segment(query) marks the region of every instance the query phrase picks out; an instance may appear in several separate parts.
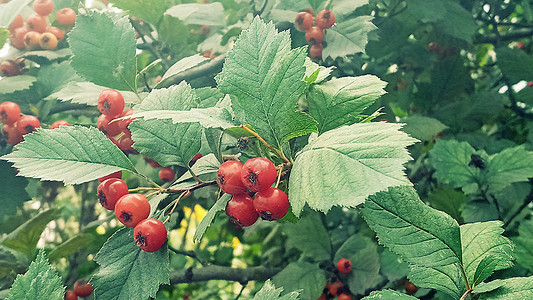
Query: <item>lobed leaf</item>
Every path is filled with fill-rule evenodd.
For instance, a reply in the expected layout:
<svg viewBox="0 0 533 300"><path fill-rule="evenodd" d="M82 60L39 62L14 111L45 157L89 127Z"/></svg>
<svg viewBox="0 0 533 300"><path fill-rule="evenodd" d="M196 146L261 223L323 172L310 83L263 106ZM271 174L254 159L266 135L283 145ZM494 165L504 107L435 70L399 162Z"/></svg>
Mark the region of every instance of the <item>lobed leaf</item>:
<svg viewBox="0 0 533 300"><path fill-rule="evenodd" d="M286 291L294 291L301 290L300 295L301 299L314 299L321 294L326 280L326 277L323 270L318 267L317 265L306 262L292 262L271 279L275 286L281 287Z"/></svg>
<svg viewBox="0 0 533 300"><path fill-rule="evenodd" d="M186 57L180 60L173 65L166 71L162 77L161 82L157 83L156 88L159 87L164 86L166 81L174 77L187 70L197 66L209 60L209 58L204 57L198 54L192 56Z"/></svg>
<svg viewBox="0 0 533 300"><path fill-rule="evenodd" d="M500 282L502 285L496 289L490 292L481 294L479 298L481 300L497 300L520 299L533 299L533 276L529 277L517 277L506 279L501 280Z"/></svg>
<svg viewBox="0 0 533 300"><path fill-rule="evenodd" d="M358 16L354 18L347 18L335 24L332 28L328 29L325 34L325 39L329 47L325 47L322 54L323 58L330 57L334 59L356 53L365 52L365 48L368 41L368 34L377 28L372 22L373 16Z"/></svg>
<svg viewBox="0 0 533 300"><path fill-rule="evenodd" d="M527 182L529 178L533 177L533 152L525 150L524 146L516 146L518 147L508 148L492 156L488 165L486 182L493 191L502 189L511 184L517 182Z"/></svg>
<svg viewBox="0 0 533 300"><path fill-rule="evenodd" d="M70 101L74 103L84 104L89 105L96 106L98 98L102 91L108 88L101 86L97 85L90 82L81 82L73 81L75 82L70 82L61 87L62 88L45 98L46 100L57 99L63 101ZM127 91L119 91L123 95L126 102L133 102L138 101L138 97L135 93Z"/></svg>
<svg viewBox="0 0 533 300"><path fill-rule="evenodd" d="M440 133L448 127L436 119L428 117L415 115L401 120L407 124L401 129L411 136L420 140L425 141L431 141Z"/></svg>
<svg viewBox="0 0 533 300"><path fill-rule="evenodd" d="M287 244L301 251L303 256L309 257L316 261L329 260L332 252L330 239L328 233L325 228L319 215L315 213L304 216L295 223L287 223L283 225L283 230L288 238Z"/></svg>

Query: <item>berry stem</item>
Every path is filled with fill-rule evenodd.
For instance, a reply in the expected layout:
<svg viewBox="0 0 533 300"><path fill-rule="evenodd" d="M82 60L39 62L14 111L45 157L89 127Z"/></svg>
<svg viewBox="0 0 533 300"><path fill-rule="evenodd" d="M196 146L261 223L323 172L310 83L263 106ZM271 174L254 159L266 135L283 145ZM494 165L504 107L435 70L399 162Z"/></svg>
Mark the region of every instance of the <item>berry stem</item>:
<svg viewBox="0 0 533 300"><path fill-rule="evenodd" d="M283 160L284 164L289 165L292 163L286 158L284 154L281 150L274 147L267 142L256 132L244 125L239 126L252 134L277 156Z"/></svg>
<svg viewBox="0 0 533 300"><path fill-rule="evenodd" d="M462 296L459 300L463 300L467 298L466 297L472 292L472 289L468 289Z"/></svg>
<svg viewBox="0 0 533 300"><path fill-rule="evenodd" d="M277 167L278 171L278 174L276 183L275 187L278 188L280 182L281 176L283 172L283 165L281 165Z"/></svg>
<svg viewBox="0 0 533 300"><path fill-rule="evenodd" d="M180 199L189 196L191 194L189 189L185 191L183 191L177 199L176 199L174 204L172 208L167 217L163 223L165 223L169 221L172 214L177 206L178 203Z"/></svg>

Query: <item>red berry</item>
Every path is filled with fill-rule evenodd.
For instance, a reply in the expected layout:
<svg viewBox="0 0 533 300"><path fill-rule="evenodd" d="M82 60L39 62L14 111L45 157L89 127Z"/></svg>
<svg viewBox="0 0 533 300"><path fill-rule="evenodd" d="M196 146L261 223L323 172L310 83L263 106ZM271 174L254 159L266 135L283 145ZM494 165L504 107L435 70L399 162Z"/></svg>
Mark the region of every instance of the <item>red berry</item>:
<svg viewBox="0 0 533 300"><path fill-rule="evenodd" d="M97 193L100 204L105 208L109 210L114 210L117 202L121 197L128 194L128 187L126 183L122 180L117 178L110 178L100 183L97 189Z"/></svg>
<svg viewBox="0 0 533 300"><path fill-rule="evenodd" d="M528 83L528 87L533 87L533 81L529 81Z"/></svg>
<svg viewBox="0 0 533 300"><path fill-rule="evenodd" d="M56 12L56 21L62 25L73 25L75 22L76 18L76 14L74 10L70 8L63 8Z"/></svg>
<svg viewBox="0 0 533 300"><path fill-rule="evenodd" d="M103 114L101 115L100 115L97 121L97 128L101 131L106 135L112 137L116 136L117 135L121 132L119 125L119 121L110 122L115 119L114 118L114 117L107 115Z"/></svg>
<svg viewBox="0 0 533 300"><path fill-rule="evenodd" d="M32 30L27 32L24 37L24 41L26 49L31 50L35 50L40 48L40 41L41 35L39 32L35 31Z"/></svg>
<svg viewBox="0 0 533 300"><path fill-rule="evenodd" d="M320 297L316 299L318 300L327 300L327 295L325 294L321 294L323 295L319 296Z"/></svg>
<svg viewBox="0 0 533 300"><path fill-rule="evenodd" d="M144 157L145 161L149 164L150 164L151 167L155 168L159 168L162 166L154 160L150 159L151 158Z"/></svg>
<svg viewBox="0 0 533 300"><path fill-rule="evenodd" d="M108 175L104 176L100 178L97 179L101 182L102 182L108 179L112 178L116 178L121 179L122 177L122 171L119 171L112 173Z"/></svg>
<svg viewBox="0 0 533 300"><path fill-rule="evenodd" d="M21 112L20 108L16 103L7 101L0 104L0 121L5 124L12 124L16 122L20 117Z"/></svg>
<svg viewBox="0 0 533 300"><path fill-rule="evenodd" d="M132 147L134 143L134 142L131 137L131 131L130 133L129 129L125 129L124 133L121 137L119 142L118 143L118 147L123 151L131 153L139 153Z"/></svg>
<svg viewBox="0 0 533 300"><path fill-rule="evenodd" d="M222 163L217 172L218 176L217 182L219 186L225 193L232 194L242 194L246 191L246 187L243 184L241 180L241 171L243 167L243 163L236 161L233 160Z"/></svg>
<svg viewBox="0 0 533 300"><path fill-rule="evenodd" d="M18 15L17 15L10 25L9 24L8 28L11 33L13 33L15 29L22 27L24 24L24 19L22 15L20 14Z"/></svg>
<svg viewBox="0 0 533 300"><path fill-rule="evenodd" d="M339 289L343 287L343 285L341 281L335 281L337 282L330 283L328 287L328 289L331 295L336 296L339 294Z"/></svg>
<svg viewBox="0 0 533 300"><path fill-rule="evenodd" d="M7 143L11 145L15 145L23 141L23 137L22 136L18 131L15 123L11 124L5 124L2 129L2 136L6 139Z"/></svg>
<svg viewBox="0 0 533 300"><path fill-rule="evenodd" d="M55 129L60 127L61 126L70 126L70 124L66 121L62 120L58 120L51 124L50 129Z"/></svg>
<svg viewBox="0 0 533 300"><path fill-rule="evenodd" d="M161 168L158 175L159 175L159 177L162 181L167 182L171 181L174 179L175 173L173 169L169 167L163 167L165 168Z"/></svg>
<svg viewBox="0 0 533 300"><path fill-rule="evenodd" d="M38 14L34 14L27 18L26 21L27 28L31 31L35 31L41 33L45 32L47 25L46 18Z"/></svg>
<svg viewBox="0 0 533 300"><path fill-rule="evenodd" d="M322 52L323 48L322 44L316 44L311 46L309 50L309 54L311 58L321 58L322 56Z"/></svg>
<svg viewBox="0 0 533 300"><path fill-rule="evenodd" d="M203 157L203 155L199 153L198 153L190 160L192 161L196 161Z"/></svg>
<svg viewBox="0 0 533 300"><path fill-rule="evenodd" d="M75 292L71 290L67 290L65 294L65 295L64 299L67 300L77 300L78 298L78 297Z"/></svg>
<svg viewBox="0 0 533 300"><path fill-rule="evenodd" d="M313 16L311 13L307 12L301 12L299 13L298 13L295 19L295 25L296 29L302 31L306 31L308 30L312 27L313 23Z"/></svg>
<svg viewBox="0 0 533 300"><path fill-rule="evenodd" d="M231 200L227 203L226 208L226 214L230 217L230 221L240 227L249 226L255 223L259 216L254 207L253 200L249 195L245 194L238 195L234 195Z"/></svg>
<svg viewBox="0 0 533 300"><path fill-rule="evenodd" d="M93 287L86 279L80 279L74 283L73 289L76 295L80 297L86 297L90 295L92 293Z"/></svg>
<svg viewBox="0 0 533 300"><path fill-rule="evenodd" d="M334 13L329 10L322 10L317 14L316 21L316 26L325 29L329 28L333 26L335 22L335 17Z"/></svg>
<svg viewBox="0 0 533 300"><path fill-rule="evenodd" d="M351 300L353 299L351 295L345 294L343 293L339 295L337 299L338 300Z"/></svg>
<svg viewBox="0 0 533 300"><path fill-rule="evenodd" d="M277 188L271 187L257 193L254 197L254 209L258 212L262 219L271 221L280 219L284 217L288 211L289 206L289 202L286 193Z"/></svg>
<svg viewBox="0 0 533 300"><path fill-rule="evenodd" d="M36 131L36 128L40 128L40 122L37 117L36 117L32 115L25 115L21 117L16 121L17 127L18 132L22 135Z"/></svg>
<svg viewBox="0 0 533 300"><path fill-rule="evenodd" d="M306 36L305 34L306 39L311 45L320 44L323 42L324 38L324 33L322 28L316 26L312 26L307 32L306 30Z"/></svg>
<svg viewBox="0 0 533 300"><path fill-rule="evenodd" d="M16 76L21 74L20 66L15 61L11 60L6 60L0 64L0 72L6 77Z"/></svg>
<svg viewBox="0 0 533 300"><path fill-rule="evenodd" d="M268 159L263 157L258 157L247 160L244 164L240 172L242 184L247 188L253 191L258 192L270 188L272 184L276 181L277 173L275 165Z"/></svg>
<svg viewBox="0 0 533 300"><path fill-rule="evenodd" d="M112 89L105 89L99 96L97 104L99 110L102 114L107 115L111 117L115 117L119 115L123 112L125 106L125 102L123 97L119 91Z"/></svg>
<svg viewBox="0 0 533 300"><path fill-rule="evenodd" d="M39 43L42 50L53 50L57 47L58 43L57 37L52 33L50 32L45 32L41 34Z"/></svg>
<svg viewBox="0 0 533 300"><path fill-rule="evenodd" d="M143 250L149 252L153 252L159 250L165 242L167 238L167 232L165 227L163 223L159 220L150 218L151 219L145 219L135 226L134 233L134 239L137 245Z"/></svg>
<svg viewBox="0 0 533 300"><path fill-rule="evenodd" d="M29 30L25 27L15 28L14 30L10 36L10 41L12 45L16 48L21 50L26 48L25 44L24 37Z"/></svg>
<svg viewBox="0 0 533 300"><path fill-rule="evenodd" d="M117 202L115 208L115 214L118 220L125 225L129 227L134 227L141 221L145 219L149 216L150 212L150 205L147 199L144 195L140 194L128 194L121 197Z"/></svg>
<svg viewBox="0 0 533 300"><path fill-rule="evenodd" d="M33 4L33 8L36 13L42 16L47 16L52 12L53 8L53 4L51 0L35 0Z"/></svg>
<svg viewBox="0 0 533 300"><path fill-rule="evenodd" d="M62 30L56 27L51 26L53 27L48 27L46 30L46 32L49 32L55 35L58 41L63 39L64 38L64 34Z"/></svg>
<svg viewBox="0 0 533 300"><path fill-rule="evenodd" d="M522 42L517 42L517 48L519 49L523 49L524 47L524 43Z"/></svg>
<svg viewBox="0 0 533 300"><path fill-rule="evenodd" d="M117 121L120 128L123 131L127 129L128 129L128 125L132 123L134 119L135 118L130 118L132 119L125 119L118 121ZM124 110L117 118L119 118L131 115L133 114L133 109L129 108L131 109Z"/></svg>
<svg viewBox="0 0 533 300"><path fill-rule="evenodd" d="M346 274L351 272L352 268L352 263L349 259L343 258L337 262L337 269L338 269L340 273Z"/></svg>
<svg viewBox="0 0 533 300"><path fill-rule="evenodd" d="M405 284L406 293L410 295L412 295L416 293L418 289L418 287L411 282L409 281L408 280Z"/></svg>

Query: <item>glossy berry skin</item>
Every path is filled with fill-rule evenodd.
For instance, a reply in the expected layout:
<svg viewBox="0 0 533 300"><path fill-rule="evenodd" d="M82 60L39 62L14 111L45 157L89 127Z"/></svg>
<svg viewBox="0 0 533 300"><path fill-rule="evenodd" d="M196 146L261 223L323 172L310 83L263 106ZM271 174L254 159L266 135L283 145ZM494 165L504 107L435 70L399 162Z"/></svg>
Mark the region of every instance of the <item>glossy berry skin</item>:
<svg viewBox="0 0 533 300"><path fill-rule="evenodd" d="M46 18L40 15L36 14L34 14L26 19L26 24L27 28L31 31L35 31L41 33L45 32L47 25Z"/></svg>
<svg viewBox="0 0 533 300"><path fill-rule="evenodd" d="M286 193L277 188L271 187L257 193L254 197L254 207L262 219L272 221L280 219L284 217L288 211L289 206L289 202Z"/></svg>
<svg viewBox="0 0 533 300"><path fill-rule="evenodd" d="M351 300L353 299L351 295L345 294L343 293L339 295L337 299L338 300Z"/></svg>
<svg viewBox="0 0 533 300"><path fill-rule="evenodd" d="M114 117L119 115L123 112L125 105L124 99L120 92L114 89L105 89L99 96L97 104L99 110L102 114Z"/></svg>
<svg viewBox="0 0 533 300"><path fill-rule="evenodd" d="M343 287L343 285L341 281L337 281L330 284L329 283L328 289L331 295L336 296L339 294L339 289Z"/></svg>
<svg viewBox="0 0 533 300"><path fill-rule="evenodd" d="M89 296L92 292L93 291L93 287L91 284L90 285L86 279L80 279L74 283L73 289L77 296L81 297L85 297Z"/></svg>
<svg viewBox="0 0 533 300"><path fill-rule="evenodd" d="M40 40L41 34L35 31L28 31L24 36L24 42L26 49L31 50L35 50L40 48Z"/></svg>
<svg viewBox="0 0 533 300"><path fill-rule="evenodd" d="M241 171L243 167L243 163L236 161L233 160L222 163L217 172L218 176L217 182L219 186L224 192L232 195L245 193L246 189L241 180Z"/></svg>
<svg viewBox="0 0 533 300"><path fill-rule="evenodd" d="M108 175L104 176L100 178L97 179L101 182L102 182L108 179L113 178L121 179L122 177L122 171L118 171L113 173L112 173Z"/></svg>
<svg viewBox="0 0 533 300"><path fill-rule="evenodd" d="M275 165L268 159L263 157L258 157L247 160L244 164L241 170L241 181L244 186L252 191L258 192L270 188L272 184L276 181L277 173Z"/></svg>
<svg viewBox="0 0 533 300"><path fill-rule="evenodd" d="M46 33L41 34L39 43L40 47L44 50L52 50L56 48L58 44L58 42L57 38L54 34L49 32L44 32Z"/></svg>
<svg viewBox="0 0 533 300"><path fill-rule="evenodd" d="M21 50L25 49L25 43L24 38L25 34L29 31L28 29L24 27L19 27L21 28L16 28L10 36L10 41L13 46L18 49Z"/></svg>
<svg viewBox="0 0 533 300"><path fill-rule="evenodd" d="M76 14L74 10L70 8L65 8L58 10L56 13L56 20L57 20L59 24L68 26L74 24L76 19Z"/></svg>
<svg viewBox="0 0 533 300"><path fill-rule="evenodd" d="M249 226L255 223L259 216L254 207L253 200L248 194L242 194L238 195L234 195L231 200L227 204L225 210L226 210L226 214L230 217L230 221L240 227Z"/></svg>
<svg viewBox="0 0 533 300"><path fill-rule="evenodd" d="M145 219L135 226L134 233L134 238L136 245L146 252L153 252L158 250L162 247L165 242L167 238L167 231L163 223L159 220L150 218L151 219Z"/></svg>
<svg viewBox="0 0 533 300"><path fill-rule="evenodd" d="M53 4L51 0L35 0L33 4L33 8L36 13L42 16L47 16L52 12L53 8Z"/></svg>
<svg viewBox="0 0 533 300"><path fill-rule="evenodd" d="M160 179L165 182L168 182L173 180L175 175L175 173L173 169L169 167L165 167L160 169L158 174Z"/></svg>
<svg viewBox="0 0 533 300"><path fill-rule="evenodd" d="M117 202L121 197L128 194L128 187L126 183L122 180L117 178L110 178L105 180L100 183L97 189L97 193L100 204L105 208L109 210L114 210Z"/></svg>
<svg viewBox="0 0 533 300"><path fill-rule="evenodd" d="M37 128L40 128L40 122L37 117L36 117L32 115L25 115L23 116L22 116L16 121L17 127L18 132L22 135L36 131Z"/></svg>
<svg viewBox="0 0 533 300"><path fill-rule="evenodd" d="M46 32L49 32L55 35L58 41L64 39L64 34L62 30L56 27L52 27L54 26L50 27L47 27Z"/></svg>
<svg viewBox="0 0 533 300"><path fill-rule="evenodd" d="M22 15L20 14L18 15L17 15L10 25L9 24L8 28L11 33L13 33L16 28L19 28L23 26L24 24L24 19Z"/></svg>
<svg viewBox="0 0 533 300"><path fill-rule="evenodd" d="M121 130L119 126L119 121L111 122L114 118L114 117L107 115L103 114L102 113L97 120L97 128L101 131L106 135L112 137L116 136L117 135L121 132Z"/></svg>
<svg viewBox="0 0 533 300"><path fill-rule="evenodd" d="M410 295L412 295L416 293L418 289L418 287L411 282L409 281L408 280L405 284L406 293Z"/></svg>
<svg viewBox="0 0 533 300"><path fill-rule="evenodd" d="M21 71L19 66L15 61L11 60L6 60L0 64L0 71L2 75L1 76L9 77L14 76L20 75Z"/></svg>
<svg viewBox="0 0 533 300"><path fill-rule="evenodd" d="M149 216L150 212L150 205L147 199L144 195L140 194L128 194L121 197L117 202L115 208L115 214L118 220L123 224L129 227L134 227L141 221L145 219Z"/></svg>
<svg viewBox="0 0 533 300"><path fill-rule="evenodd" d="M333 26L335 22L335 17L334 13L329 10L322 10L317 14L316 21L316 26L325 29L329 28Z"/></svg>
<svg viewBox="0 0 533 300"><path fill-rule="evenodd" d="M20 117L21 112L20 108L16 103L7 101L0 104L0 121L4 124L12 124L16 122Z"/></svg>
<svg viewBox="0 0 533 300"><path fill-rule="evenodd" d="M55 129L60 127L61 126L70 126L70 125L67 121L63 120L58 120L54 122L53 122L50 127L50 129Z"/></svg>
<svg viewBox="0 0 533 300"><path fill-rule="evenodd" d="M307 30L305 36L310 45L320 44L323 42L324 38L324 34L323 29L316 26L312 26L308 31Z"/></svg>
<svg viewBox="0 0 533 300"><path fill-rule="evenodd" d="M347 274L351 272L352 270L352 263L349 259L343 258L341 258L337 263L337 269L338 269L340 273Z"/></svg>
<svg viewBox="0 0 533 300"><path fill-rule="evenodd" d="M309 54L311 58L321 58L322 56L323 47L322 44L314 44L316 45L312 45L309 50Z"/></svg>
<svg viewBox="0 0 533 300"><path fill-rule="evenodd" d="M295 26L297 30L302 31L306 31L310 29L313 25L313 19L314 19L312 14L308 12L301 12L299 13L298 13L295 19Z"/></svg>
<svg viewBox="0 0 533 300"><path fill-rule="evenodd" d="M67 300L77 300L78 298L78 297L75 292L71 290L67 290L65 294L65 295L64 299Z"/></svg>

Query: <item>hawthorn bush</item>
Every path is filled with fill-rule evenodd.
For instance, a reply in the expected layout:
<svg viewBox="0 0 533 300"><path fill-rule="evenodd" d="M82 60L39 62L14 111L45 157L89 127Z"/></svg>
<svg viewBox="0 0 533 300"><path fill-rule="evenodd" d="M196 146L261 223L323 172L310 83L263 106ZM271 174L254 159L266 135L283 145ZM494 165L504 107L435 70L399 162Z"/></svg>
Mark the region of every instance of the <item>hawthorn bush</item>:
<svg viewBox="0 0 533 300"><path fill-rule="evenodd" d="M3 124L0 146L0 299L22 299L320 299L533 299L533 180L533 57L533 8L529 1L396 0L276 1L20 0L3 1L0 5L0 41L1 45L0 118Z"/></svg>

